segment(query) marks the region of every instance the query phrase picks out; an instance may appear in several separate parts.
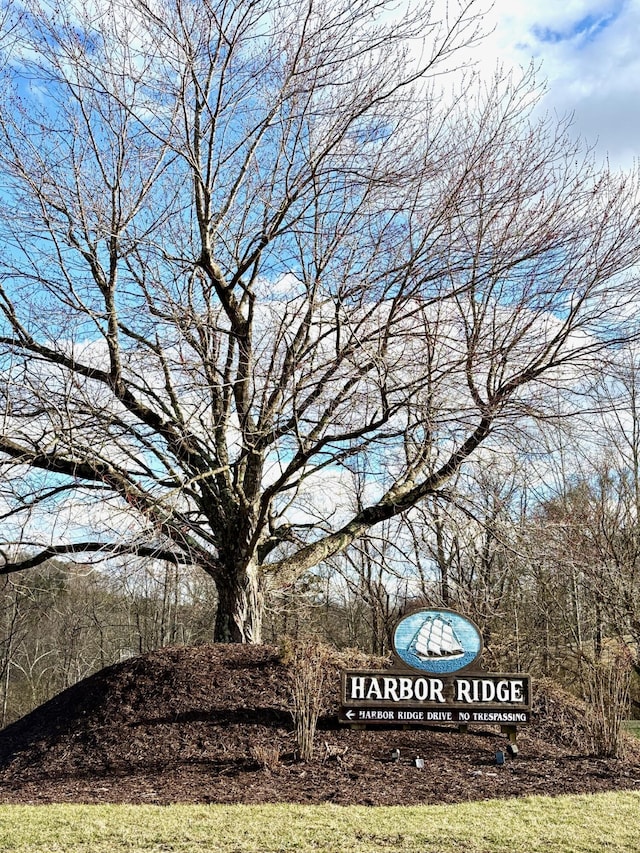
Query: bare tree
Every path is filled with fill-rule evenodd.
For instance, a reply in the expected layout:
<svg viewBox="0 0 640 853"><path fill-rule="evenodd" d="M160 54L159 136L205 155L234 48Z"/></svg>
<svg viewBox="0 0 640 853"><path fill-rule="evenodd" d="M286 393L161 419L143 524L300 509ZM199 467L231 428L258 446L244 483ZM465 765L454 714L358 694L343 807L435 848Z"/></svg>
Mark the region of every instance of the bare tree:
<svg viewBox="0 0 640 853"><path fill-rule="evenodd" d="M600 452L593 448L588 468L585 464L573 479L566 482L564 492L542 506L530 535L533 540L544 524L547 553L554 553L555 570L566 590L565 597L572 602L570 625L564 633L574 636L575 645L584 659L608 657L614 641L627 646L627 652L639 672L638 643L640 636L640 545L638 531L638 487L636 462L638 453L637 366L631 362L620 376L618 386L607 381L609 401L615 388L617 405L601 419L600 439L607 446Z"/></svg>
<svg viewBox="0 0 640 853"><path fill-rule="evenodd" d="M535 88L531 75L478 86L468 78L456 96L443 96L437 74L453 67L479 36L472 0L437 21L430 3L397 18L378 0L293 3L270 0L100 0L86 6L25 0L1 74L0 180L5 211L0 227L1 456L4 476L3 520L11 536L0 571L7 574L64 553L99 558L128 553L202 566L218 590L215 639L260 642L264 597L350 545L369 530L436 494L469 457L503 428L541 413L549 386L570 389L595 353L635 332L626 309L636 297L634 270L640 244L636 179L599 170L562 122L532 116ZM377 484L355 512L341 501L340 466L355 458Z"/></svg>

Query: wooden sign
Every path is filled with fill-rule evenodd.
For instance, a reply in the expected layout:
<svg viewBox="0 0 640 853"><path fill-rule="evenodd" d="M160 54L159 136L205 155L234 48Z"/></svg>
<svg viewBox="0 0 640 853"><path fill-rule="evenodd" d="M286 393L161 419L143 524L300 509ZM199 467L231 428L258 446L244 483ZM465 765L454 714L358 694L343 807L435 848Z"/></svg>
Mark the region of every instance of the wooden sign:
<svg viewBox="0 0 640 853"><path fill-rule="evenodd" d="M531 686L529 675L485 673L475 666L482 653L481 633L471 620L447 609L422 609L401 618L394 632L395 667L384 671L362 671L350 670L342 672L342 690L339 720L348 724L431 724L441 722L452 722L465 725L475 723L495 723L508 727L529 723L531 708Z"/></svg>

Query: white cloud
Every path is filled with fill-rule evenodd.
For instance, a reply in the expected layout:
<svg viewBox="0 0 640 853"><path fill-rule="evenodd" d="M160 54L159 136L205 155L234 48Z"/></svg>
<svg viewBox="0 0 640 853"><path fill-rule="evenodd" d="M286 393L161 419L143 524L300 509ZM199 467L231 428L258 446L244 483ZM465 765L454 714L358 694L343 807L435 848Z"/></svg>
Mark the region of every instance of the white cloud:
<svg viewBox="0 0 640 853"><path fill-rule="evenodd" d="M640 94L640 54L637 49L637 34L640 29L640 0L574 0L560 4L555 0L497 0L485 17L485 27L493 30L479 50L480 64L485 73L492 71L499 62L508 67L527 67L532 61L540 67L540 75L549 85L542 105L561 114L574 113L576 131L597 147L600 156L609 154L613 165L627 166L640 155L640 141L637 105Z"/></svg>

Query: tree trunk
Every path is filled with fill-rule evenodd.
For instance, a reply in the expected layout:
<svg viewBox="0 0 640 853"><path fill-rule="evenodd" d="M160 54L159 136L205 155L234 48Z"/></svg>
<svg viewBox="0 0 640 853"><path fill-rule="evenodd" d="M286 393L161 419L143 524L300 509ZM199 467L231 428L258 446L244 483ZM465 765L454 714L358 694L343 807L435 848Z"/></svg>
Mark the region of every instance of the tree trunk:
<svg viewBox="0 0 640 853"><path fill-rule="evenodd" d="M246 567L229 572L216 579L218 602L214 632L214 642L229 643L247 643L258 644L262 642L262 627L265 603L265 592L260 576L259 566L253 562Z"/></svg>

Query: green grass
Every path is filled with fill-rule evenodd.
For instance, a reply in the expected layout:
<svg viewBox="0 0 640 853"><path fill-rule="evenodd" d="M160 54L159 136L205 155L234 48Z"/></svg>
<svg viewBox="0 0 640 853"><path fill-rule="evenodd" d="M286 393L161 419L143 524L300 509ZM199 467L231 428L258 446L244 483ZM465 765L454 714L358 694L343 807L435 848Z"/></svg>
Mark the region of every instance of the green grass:
<svg viewBox="0 0 640 853"><path fill-rule="evenodd" d="M0 849L5 853L150 853L208 853L319 853L464 853L550 853L555 850L570 853L599 853L603 851L640 852L638 824L640 793L624 792L604 795L477 802L456 806L374 808L326 806L93 806L71 805L31 806L0 806Z"/></svg>
<svg viewBox="0 0 640 853"><path fill-rule="evenodd" d="M640 720L629 720L624 723L625 729L636 737L640 739Z"/></svg>

